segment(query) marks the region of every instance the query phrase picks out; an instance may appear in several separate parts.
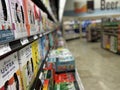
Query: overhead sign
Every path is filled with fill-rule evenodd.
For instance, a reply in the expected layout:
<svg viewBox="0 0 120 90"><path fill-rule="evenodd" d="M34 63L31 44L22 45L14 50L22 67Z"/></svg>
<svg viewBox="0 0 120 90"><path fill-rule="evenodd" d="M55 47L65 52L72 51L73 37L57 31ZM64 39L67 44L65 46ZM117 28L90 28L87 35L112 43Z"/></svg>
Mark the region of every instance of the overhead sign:
<svg viewBox="0 0 120 90"><path fill-rule="evenodd" d="M120 6L120 0L75 0L74 3L74 11L77 13L91 12L92 12L96 9L103 10L114 10L119 8Z"/></svg>
<svg viewBox="0 0 120 90"><path fill-rule="evenodd" d="M120 4L119 1L114 1L116 0L111 1L105 0L101 0L101 10L103 10L108 9L106 10L111 9L117 9L119 4Z"/></svg>

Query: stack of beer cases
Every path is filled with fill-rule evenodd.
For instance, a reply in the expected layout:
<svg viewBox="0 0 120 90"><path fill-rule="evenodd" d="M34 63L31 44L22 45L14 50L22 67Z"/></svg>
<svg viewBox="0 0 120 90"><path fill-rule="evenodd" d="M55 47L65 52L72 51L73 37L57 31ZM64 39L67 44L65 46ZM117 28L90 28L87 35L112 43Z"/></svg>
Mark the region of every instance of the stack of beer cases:
<svg viewBox="0 0 120 90"><path fill-rule="evenodd" d="M69 50L65 48L59 48L55 50L54 49L50 51L50 53L46 63L46 67L42 70L44 70L44 76L47 78L45 78L43 86L43 90L50 90L48 89L53 90L76 90L74 83L75 79L74 71L72 70L75 70L75 63L74 58ZM67 73L65 72L69 71L69 73ZM44 88L46 88L47 85L47 89L45 89ZM45 84L50 84L48 85Z"/></svg>
<svg viewBox="0 0 120 90"><path fill-rule="evenodd" d="M64 71L62 72L67 71L71 71L75 70L75 62L74 58L69 50L64 48L59 48L56 50L52 50L50 53L48 60L48 62L52 62L55 66L56 73L57 72L61 72Z"/></svg>

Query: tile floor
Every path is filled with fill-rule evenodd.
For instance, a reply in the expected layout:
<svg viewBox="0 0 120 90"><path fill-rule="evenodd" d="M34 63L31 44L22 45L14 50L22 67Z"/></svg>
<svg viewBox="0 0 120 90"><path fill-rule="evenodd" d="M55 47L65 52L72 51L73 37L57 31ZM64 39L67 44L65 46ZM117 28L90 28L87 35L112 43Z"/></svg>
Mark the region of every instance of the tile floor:
<svg viewBox="0 0 120 90"><path fill-rule="evenodd" d="M76 59L76 64L78 71L79 74L82 81L83 85L85 89L86 90L120 90L120 55L117 55L113 53L107 51L101 48L100 44L99 42L95 43L86 42L86 40L84 39L75 39L77 40L68 41L67 44L68 47L71 51L75 57Z"/></svg>

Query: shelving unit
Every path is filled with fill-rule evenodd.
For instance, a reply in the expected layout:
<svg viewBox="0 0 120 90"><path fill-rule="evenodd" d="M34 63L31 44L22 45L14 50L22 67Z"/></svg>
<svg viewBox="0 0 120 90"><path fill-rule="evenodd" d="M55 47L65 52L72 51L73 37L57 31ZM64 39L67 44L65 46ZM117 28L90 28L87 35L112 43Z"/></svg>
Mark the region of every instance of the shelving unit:
<svg viewBox="0 0 120 90"><path fill-rule="evenodd" d="M69 40L77 38L80 38L80 25L79 21L64 21L63 24L63 35L65 39L65 40Z"/></svg>
<svg viewBox="0 0 120 90"><path fill-rule="evenodd" d="M99 24L97 24L94 26L91 24L87 27L86 34L87 41L91 42L95 42L101 39L101 33L102 29L101 31L101 25Z"/></svg>
<svg viewBox="0 0 120 90"><path fill-rule="evenodd" d="M45 68L46 64L47 61L46 61L49 56L49 54L50 50L51 50L57 46L56 43L57 39L56 36L57 30L56 30L59 25L58 24L57 17L58 9L56 10L52 10L54 7L51 8L45 5L46 4L41 1L43 0L31 0L33 1L24 0L24 2L22 2L22 7L25 7L22 9L27 9L26 11L22 12L22 11L18 13L22 13L21 15L26 17L25 18L25 23L19 23L27 28L25 28L25 33L22 32L21 36L19 38L15 38L15 33L12 29L8 30L5 27L5 30L4 30L0 28L0 62L3 66L0 67L4 72L4 68L7 68L8 70L1 74L0 80L3 81L1 85L0 83L0 90L6 87L6 83L10 82L12 78L14 84L15 83L16 83L17 89L15 90L18 90L18 88L21 90L25 89L26 90L40 90L40 88L43 88L43 83L44 79L42 78L43 74L43 68ZM79 75L77 74L77 70L72 72L75 73L75 77L76 90L85 90L81 88L82 83L76 78L79 78ZM40 29L36 32L31 34L32 30L37 30L35 29ZM28 22L31 22L30 26L27 22L27 20L26 18L30 19ZM5 76L8 77L7 80L3 80ZM58 3L58 1L53 0L52 2ZM13 68L12 65L13 64L14 64L14 58L15 60L15 64ZM18 81L15 82L16 77L18 78ZM10 89L12 90L13 87L11 85ZM12 3L15 3L11 1L10 3L14 4ZM8 36L5 36L6 32ZM8 65L12 66L8 68ZM24 13L29 13L27 14L24 15ZM17 73L17 77L13 76L16 75ZM31 31L27 32L29 28L29 30ZM50 4L48 5L52 5L54 4ZM10 13L12 14L12 10ZM75 28L73 29L77 29L79 28ZM17 36L19 33L16 34L16 35ZM19 5L18 1L17 4ZM13 22L12 25L14 26ZM16 28L18 28L17 25ZM10 71L13 70L13 72ZM43 17L42 15L43 12ZM30 15L32 15L33 13L33 16ZM35 18L36 15L36 20ZM7 59L10 58L9 60ZM11 70L8 69L10 68ZM0 3L1 5L1 1ZM17 70L16 68L17 66Z"/></svg>
<svg viewBox="0 0 120 90"><path fill-rule="evenodd" d="M119 28L120 22L103 22L102 25L103 30L102 33L102 48L103 48L110 51L114 53L118 53L119 55L120 51L120 43L119 45L120 41L119 39L120 35L119 30L120 32Z"/></svg>

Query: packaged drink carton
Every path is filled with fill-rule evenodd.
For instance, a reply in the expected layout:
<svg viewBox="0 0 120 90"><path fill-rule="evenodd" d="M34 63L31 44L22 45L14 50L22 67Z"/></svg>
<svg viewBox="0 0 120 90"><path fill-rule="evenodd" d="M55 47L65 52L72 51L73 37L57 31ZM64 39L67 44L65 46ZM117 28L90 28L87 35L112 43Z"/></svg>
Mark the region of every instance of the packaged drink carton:
<svg viewBox="0 0 120 90"><path fill-rule="evenodd" d="M14 40L15 36L14 38L14 34L12 26L11 16L10 9L9 0L0 0L0 43L7 42Z"/></svg>
<svg viewBox="0 0 120 90"><path fill-rule="evenodd" d="M33 82L35 77L34 72L35 70L34 65L33 61L34 63L32 56L32 54L31 45L29 45L27 46L22 49L18 51L19 61L20 69L23 83L23 86L24 90L29 90L31 85L32 85Z"/></svg>
<svg viewBox="0 0 120 90"><path fill-rule="evenodd" d="M24 13L25 11L23 5L23 1L21 0L9 0L10 6L11 15L12 19L13 30L14 30L15 39L17 39L28 36L25 24L25 18Z"/></svg>
<svg viewBox="0 0 120 90"><path fill-rule="evenodd" d="M16 52L12 54L0 61L0 65L1 63L0 68L0 72L1 70L0 75L0 90L23 90L21 77L19 65L18 60L17 52Z"/></svg>

